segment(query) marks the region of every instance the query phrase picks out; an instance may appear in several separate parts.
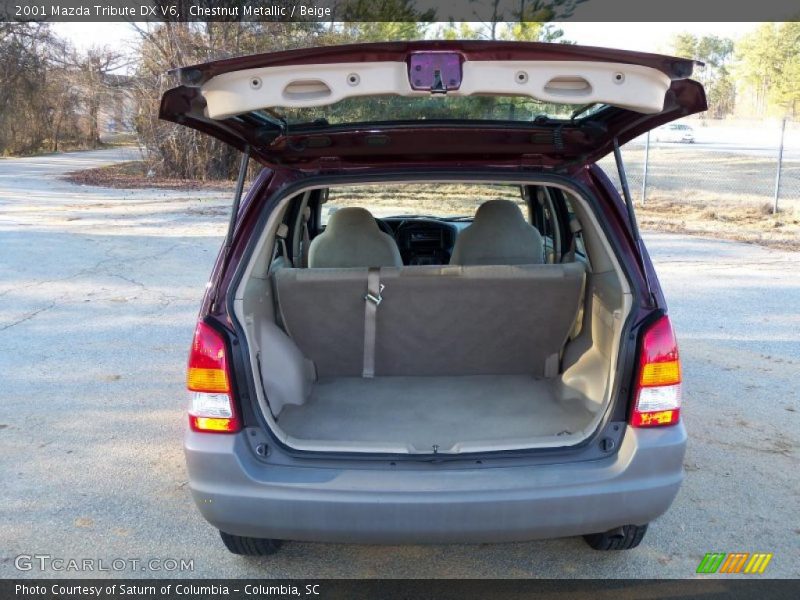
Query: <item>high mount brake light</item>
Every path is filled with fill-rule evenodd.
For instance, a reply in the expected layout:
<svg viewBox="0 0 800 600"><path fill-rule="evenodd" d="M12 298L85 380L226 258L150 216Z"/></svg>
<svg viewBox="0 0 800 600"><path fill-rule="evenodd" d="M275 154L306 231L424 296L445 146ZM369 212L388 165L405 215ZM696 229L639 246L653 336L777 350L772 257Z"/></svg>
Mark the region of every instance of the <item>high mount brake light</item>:
<svg viewBox="0 0 800 600"><path fill-rule="evenodd" d="M188 362L187 379L187 388L193 392L189 408L190 427L195 431L202 432L231 433L240 431L241 425L232 402L224 338L204 322L198 322L193 339Z"/></svg>
<svg viewBox="0 0 800 600"><path fill-rule="evenodd" d="M634 398L634 406L631 415L631 425L635 427L652 427L672 425L678 423L680 418L681 390L681 371L677 343L669 318L665 314L652 324L644 334L640 351L638 376Z"/></svg>

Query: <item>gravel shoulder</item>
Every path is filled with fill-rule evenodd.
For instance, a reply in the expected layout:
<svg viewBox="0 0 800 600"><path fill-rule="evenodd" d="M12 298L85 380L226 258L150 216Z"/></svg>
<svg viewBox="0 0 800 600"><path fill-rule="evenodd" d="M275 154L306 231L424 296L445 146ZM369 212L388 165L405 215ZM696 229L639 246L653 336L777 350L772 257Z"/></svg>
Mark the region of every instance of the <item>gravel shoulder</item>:
<svg viewBox="0 0 800 600"><path fill-rule="evenodd" d="M124 149L0 161L0 369L3 374L3 413L0 418L0 577L80 577L82 573L16 571L13 558L20 554L45 554L67 558L193 558L195 577L518 577L689 578L705 552L774 552L768 571L770 577L800 577L800 528L797 517L800 482L796 475L800 432L800 283L796 270L800 253L676 234L648 233L646 239L664 288L681 346L685 383L684 419L690 435L686 481L672 509L652 526L640 548L629 553L596 553L577 538L497 545L372 546L290 543L272 559L246 559L228 554L213 529L204 522L189 498L181 442L185 421L184 367L202 291L225 230L229 193L194 190L126 190L80 186L58 179L67 172L131 159ZM143 577L155 573L127 571L93 575Z"/></svg>

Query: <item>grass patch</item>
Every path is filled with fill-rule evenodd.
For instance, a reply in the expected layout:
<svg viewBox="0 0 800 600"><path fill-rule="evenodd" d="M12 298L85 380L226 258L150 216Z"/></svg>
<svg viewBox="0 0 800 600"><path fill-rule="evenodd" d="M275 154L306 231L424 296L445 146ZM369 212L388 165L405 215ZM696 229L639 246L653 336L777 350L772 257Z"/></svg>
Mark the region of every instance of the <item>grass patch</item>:
<svg viewBox="0 0 800 600"><path fill-rule="evenodd" d="M665 231L706 236L758 244L779 249L800 250L800 216L796 207L792 206L782 209L776 214L772 214L772 205L768 203L726 202L704 200L692 201L679 201L664 195L655 195L649 198L644 206L637 204L636 211L641 228L645 230Z"/></svg>
<svg viewBox="0 0 800 600"><path fill-rule="evenodd" d="M142 189L149 188L179 190L233 191L235 187L235 181L221 181L205 182L192 179L185 179L162 177L156 176L154 172L150 170L144 161L127 161L101 167L72 172L64 176L66 180L76 184L127 189Z"/></svg>

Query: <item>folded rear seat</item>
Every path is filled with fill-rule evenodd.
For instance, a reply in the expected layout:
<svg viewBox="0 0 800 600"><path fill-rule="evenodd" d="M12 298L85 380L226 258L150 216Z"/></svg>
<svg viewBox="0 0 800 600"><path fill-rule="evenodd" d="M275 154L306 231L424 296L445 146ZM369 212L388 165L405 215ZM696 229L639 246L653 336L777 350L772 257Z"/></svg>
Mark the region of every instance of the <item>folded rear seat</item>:
<svg viewBox="0 0 800 600"><path fill-rule="evenodd" d="M272 273L279 321L285 332L293 339L305 356L315 364L318 376L337 375L360 375L362 370L364 341L364 301L368 270L356 268L282 268Z"/></svg>
<svg viewBox="0 0 800 600"><path fill-rule="evenodd" d="M380 281L384 286L381 302L376 311L375 376L402 376L524 374L544 377L557 375L559 357L579 312L585 274L583 264L560 264L500 266L421 266L380 268ZM305 355L315 363L319 376L361 376L364 356L365 304L368 269L286 269L279 270L273 274L280 318L285 329Z"/></svg>

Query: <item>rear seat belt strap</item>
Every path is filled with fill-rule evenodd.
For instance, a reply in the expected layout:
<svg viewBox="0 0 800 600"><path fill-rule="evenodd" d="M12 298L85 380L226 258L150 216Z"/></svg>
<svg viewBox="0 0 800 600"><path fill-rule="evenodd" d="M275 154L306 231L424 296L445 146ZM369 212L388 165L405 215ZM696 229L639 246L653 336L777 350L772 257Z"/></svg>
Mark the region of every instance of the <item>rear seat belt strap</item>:
<svg viewBox="0 0 800 600"><path fill-rule="evenodd" d="M311 214L311 208L307 206L304 209L302 219L302 235L299 265L295 265L306 269L308 266L308 251L310 242L309 225L308 226Z"/></svg>
<svg viewBox="0 0 800 600"><path fill-rule="evenodd" d="M562 259L561 263L575 262L575 259L577 247L577 236L582 232L582 228L577 218L573 217L569 221L569 228L571 233L569 250Z"/></svg>
<svg viewBox="0 0 800 600"><path fill-rule="evenodd" d="M285 223L281 223L278 228L276 232L276 237L278 241L280 248L280 254L287 262L289 259L286 244L286 238L288 234L288 227ZM291 264L289 262L289 267Z"/></svg>
<svg viewBox="0 0 800 600"><path fill-rule="evenodd" d="M380 282L380 268L371 268L368 270L367 285L367 292L364 297L365 303L364 344L363 367L362 375L365 379L374 377L375 371L376 322L377 320L377 310L382 300L382 292L384 287Z"/></svg>

